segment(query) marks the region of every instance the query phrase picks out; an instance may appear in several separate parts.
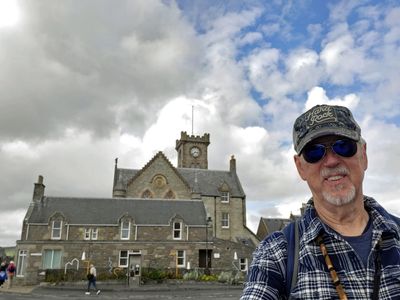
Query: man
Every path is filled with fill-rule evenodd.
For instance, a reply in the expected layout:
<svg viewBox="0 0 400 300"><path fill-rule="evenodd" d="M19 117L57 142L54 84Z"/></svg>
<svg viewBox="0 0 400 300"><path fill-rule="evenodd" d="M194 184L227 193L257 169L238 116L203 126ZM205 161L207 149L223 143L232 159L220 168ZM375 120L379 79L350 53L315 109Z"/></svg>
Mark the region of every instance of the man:
<svg viewBox="0 0 400 300"><path fill-rule="evenodd" d="M288 250L295 244L291 235L285 234L281 231L272 233L256 249L241 299L382 299L400 299L400 219L389 214L372 198L363 195L363 180L368 164L365 142L361 136L361 129L348 109L341 106L317 105L297 118L293 128L293 142L296 153L294 161L300 176L308 184L312 197L308 203L304 214L298 222L299 241L298 260L294 261L298 269L294 273L295 283L292 289L289 284L293 274L287 274L287 270L293 270L293 266L288 264L293 258Z"/></svg>

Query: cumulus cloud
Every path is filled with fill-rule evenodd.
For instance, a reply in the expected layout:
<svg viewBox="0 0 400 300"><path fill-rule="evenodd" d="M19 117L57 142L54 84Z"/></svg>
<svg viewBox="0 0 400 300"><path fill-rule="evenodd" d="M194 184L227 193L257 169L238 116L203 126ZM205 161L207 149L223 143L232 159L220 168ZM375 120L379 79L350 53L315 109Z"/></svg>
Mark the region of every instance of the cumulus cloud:
<svg viewBox="0 0 400 300"><path fill-rule="evenodd" d="M399 184L397 163L400 109L398 99L400 92L399 71L400 41L399 7L394 3L373 5L368 1L342 1L331 3L317 14L304 2L228 1L120 1L117 5L112 1L59 2L45 1L18 1L22 16L17 26L0 28L0 150L2 205L1 220L14 220L12 229L0 228L0 245L12 245L19 236L22 218L32 196L33 184L39 174L44 175L47 195L71 196L110 197L114 163L116 156L120 167L141 169L158 151L164 151L172 163L176 164L175 142L182 130L199 135L210 132L209 169L229 170L230 155L236 155L238 174L246 194L248 222L255 231L260 216L288 217L290 212L296 212L310 195L306 183L301 181L294 166L291 134L293 121L300 113L314 105L324 103L344 105L352 109L368 143L369 164L365 184L365 192L375 197L399 216L397 188ZM305 13L312 19L308 25L302 22Z"/></svg>

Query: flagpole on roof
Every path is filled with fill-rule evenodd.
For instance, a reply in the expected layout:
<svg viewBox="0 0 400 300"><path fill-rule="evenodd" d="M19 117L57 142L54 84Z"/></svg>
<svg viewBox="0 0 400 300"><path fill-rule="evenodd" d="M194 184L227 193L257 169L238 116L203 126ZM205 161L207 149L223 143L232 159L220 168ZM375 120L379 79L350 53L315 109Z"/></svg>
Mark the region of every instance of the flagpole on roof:
<svg viewBox="0 0 400 300"><path fill-rule="evenodd" d="M194 126L194 107L192 104L192 134L193 136Z"/></svg>

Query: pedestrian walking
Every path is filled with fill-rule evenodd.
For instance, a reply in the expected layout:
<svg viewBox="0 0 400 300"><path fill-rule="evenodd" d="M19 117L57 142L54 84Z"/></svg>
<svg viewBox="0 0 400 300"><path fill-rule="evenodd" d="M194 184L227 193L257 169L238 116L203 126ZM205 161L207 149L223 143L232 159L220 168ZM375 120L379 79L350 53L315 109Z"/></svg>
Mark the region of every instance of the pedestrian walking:
<svg viewBox="0 0 400 300"><path fill-rule="evenodd" d="M10 262L7 267L7 283L7 288L10 289L12 287L13 279L15 275L16 271L16 267L15 266L14 261L10 261Z"/></svg>
<svg viewBox="0 0 400 300"><path fill-rule="evenodd" d="M95 266L92 264L90 264L90 267L88 275L87 273L88 285L87 292L84 294L89 295L91 294L90 291L91 286L93 286L93 288L96 292L97 295L99 295L101 291L99 290L101 289L97 289L96 282L97 272Z"/></svg>

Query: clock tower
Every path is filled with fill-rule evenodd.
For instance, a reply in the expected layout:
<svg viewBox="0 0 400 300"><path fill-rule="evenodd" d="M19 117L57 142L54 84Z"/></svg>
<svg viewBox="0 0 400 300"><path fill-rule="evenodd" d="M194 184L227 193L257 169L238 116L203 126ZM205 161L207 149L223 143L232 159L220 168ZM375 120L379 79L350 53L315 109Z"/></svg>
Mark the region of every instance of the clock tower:
<svg viewBox="0 0 400 300"><path fill-rule="evenodd" d="M209 138L209 134L207 133L202 136L189 135L185 132L181 132L181 139L176 141L176 149L178 153L178 168L193 168L208 169L208 157L207 148L210 143Z"/></svg>

